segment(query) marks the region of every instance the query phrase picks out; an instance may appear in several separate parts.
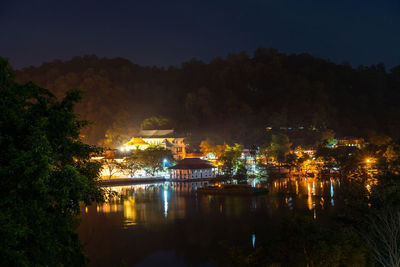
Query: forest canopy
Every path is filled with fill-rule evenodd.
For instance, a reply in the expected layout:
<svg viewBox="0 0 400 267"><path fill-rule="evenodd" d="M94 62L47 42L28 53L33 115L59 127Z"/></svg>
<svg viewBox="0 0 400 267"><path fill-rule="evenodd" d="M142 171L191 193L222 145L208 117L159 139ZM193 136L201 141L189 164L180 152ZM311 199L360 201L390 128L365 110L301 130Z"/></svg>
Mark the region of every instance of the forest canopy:
<svg viewBox="0 0 400 267"><path fill-rule="evenodd" d="M122 58L106 59L90 55L73 58L67 61L56 60L37 67L30 67L17 71L17 79L21 82L33 81L42 87L50 89L57 97L62 97L68 89L79 88L84 91L83 101L77 106L77 112L81 114L82 118L94 122L85 132L87 142L94 144L103 143L106 138L106 133L125 128L130 132L140 129L142 121L151 117L162 117L170 119L168 123L181 133L200 139L216 136L227 142L240 142L246 144L261 142L266 133L266 127L286 127L318 130L333 129L338 136L365 136L372 132L399 138L400 120L400 65L388 71L382 64L354 68L348 64L338 64L306 54L285 54L269 48L259 48L251 56L244 52L229 55L225 58L215 58L208 63L193 59L183 63L179 66L171 66L167 68L140 66Z"/></svg>

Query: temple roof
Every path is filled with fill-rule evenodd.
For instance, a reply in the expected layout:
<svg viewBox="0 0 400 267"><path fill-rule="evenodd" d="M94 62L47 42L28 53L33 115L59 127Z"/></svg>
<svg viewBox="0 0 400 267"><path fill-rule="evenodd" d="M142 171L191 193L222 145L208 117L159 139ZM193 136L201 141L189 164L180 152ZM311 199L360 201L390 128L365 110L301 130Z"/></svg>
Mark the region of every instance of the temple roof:
<svg viewBox="0 0 400 267"><path fill-rule="evenodd" d="M133 138L128 142L125 144L128 145L137 146L142 145L148 145L148 143L147 143L141 138Z"/></svg>
<svg viewBox="0 0 400 267"><path fill-rule="evenodd" d="M180 161L179 161L177 165L168 168L171 169L206 169L217 168L208 161L197 158L186 158Z"/></svg>
<svg viewBox="0 0 400 267"><path fill-rule="evenodd" d="M175 137L174 135L174 131L173 129L170 129L166 130L141 130L138 134L139 137L146 138L162 138Z"/></svg>

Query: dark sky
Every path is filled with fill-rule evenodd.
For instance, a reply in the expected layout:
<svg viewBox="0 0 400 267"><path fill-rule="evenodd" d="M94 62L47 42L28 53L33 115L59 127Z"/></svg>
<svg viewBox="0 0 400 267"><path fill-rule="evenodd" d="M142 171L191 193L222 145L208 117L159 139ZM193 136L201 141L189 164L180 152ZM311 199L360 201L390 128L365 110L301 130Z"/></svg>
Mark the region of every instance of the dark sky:
<svg viewBox="0 0 400 267"><path fill-rule="evenodd" d="M258 47L272 47L286 53L298 53L305 52L340 63L346 60L353 65L364 64L368 65L383 62L388 67L400 64L400 0L360 1L338 0L319 0L311 1L289 0L197 1L188 0L176 1L169 0L115 1L70 1L66 0L36 1L0 0L0 55L9 59L15 69L57 59L68 59L76 55L95 54L101 57L125 57L138 64L149 65L175 65L194 57L207 61L216 56L225 56L230 52L248 51L250 55Z"/></svg>

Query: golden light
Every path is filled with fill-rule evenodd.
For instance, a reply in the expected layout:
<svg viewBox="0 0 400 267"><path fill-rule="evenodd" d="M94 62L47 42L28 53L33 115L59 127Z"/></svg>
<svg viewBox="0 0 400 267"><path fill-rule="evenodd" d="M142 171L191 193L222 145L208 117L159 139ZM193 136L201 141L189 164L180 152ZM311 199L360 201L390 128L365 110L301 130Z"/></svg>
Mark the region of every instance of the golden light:
<svg viewBox="0 0 400 267"><path fill-rule="evenodd" d="M367 191L370 193L371 193L371 187L368 183L366 186Z"/></svg>
<svg viewBox="0 0 400 267"><path fill-rule="evenodd" d="M370 157L369 157L365 159L365 162L368 164L374 163L375 161L375 159Z"/></svg>

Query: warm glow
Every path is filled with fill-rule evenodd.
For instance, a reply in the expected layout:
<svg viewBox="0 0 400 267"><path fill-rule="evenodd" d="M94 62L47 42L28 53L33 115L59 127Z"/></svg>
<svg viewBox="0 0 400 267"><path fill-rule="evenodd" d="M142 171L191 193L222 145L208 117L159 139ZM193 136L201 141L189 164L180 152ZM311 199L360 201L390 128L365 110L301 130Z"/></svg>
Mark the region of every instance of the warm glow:
<svg viewBox="0 0 400 267"><path fill-rule="evenodd" d="M374 163L375 161L375 159L370 157L369 157L365 159L365 162L368 164Z"/></svg>
<svg viewBox="0 0 400 267"><path fill-rule="evenodd" d="M308 183L307 186L308 195L307 202L309 210L312 210L313 207L311 191L310 183Z"/></svg>

